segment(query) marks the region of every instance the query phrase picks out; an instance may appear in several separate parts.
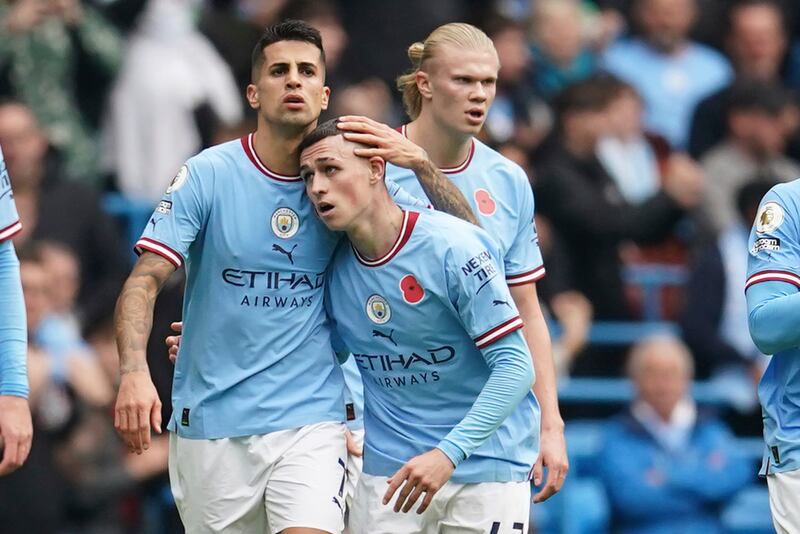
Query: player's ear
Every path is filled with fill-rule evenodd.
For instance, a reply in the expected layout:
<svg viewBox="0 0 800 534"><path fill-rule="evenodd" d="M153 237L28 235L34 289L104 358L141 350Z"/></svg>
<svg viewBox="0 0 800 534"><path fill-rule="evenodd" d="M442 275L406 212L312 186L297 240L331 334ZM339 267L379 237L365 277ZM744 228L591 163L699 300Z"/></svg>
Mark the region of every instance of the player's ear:
<svg viewBox="0 0 800 534"><path fill-rule="evenodd" d="M383 180L385 173L385 161L380 156L374 156L369 159L370 171L371 171L370 180L370 186L378 182Z"/></svg>
<svg viewBox="0 0 800 534"><path fill-rule="evenodd" d="M324 86L323 89L323 93L321 101L321 109L324 111L328 109L330 94L330 89L328 86Z"/></svg>
<svg viewBox="0 0 800 534"><path fill-rule="evenodd" d="M258 95L258 91L256 85L250 83L246 88L246 97L249 104L251 108L256 110L260 109L260 103Z"/></svg>
<svg viewBox="0 0 800 534"><path fill-rule="evenodd" d="M432 91L430 85L430 80L427 72L421 70L416 72L415 76L415 80L418 90L423 98L430 99L432 96Z"/></svg>

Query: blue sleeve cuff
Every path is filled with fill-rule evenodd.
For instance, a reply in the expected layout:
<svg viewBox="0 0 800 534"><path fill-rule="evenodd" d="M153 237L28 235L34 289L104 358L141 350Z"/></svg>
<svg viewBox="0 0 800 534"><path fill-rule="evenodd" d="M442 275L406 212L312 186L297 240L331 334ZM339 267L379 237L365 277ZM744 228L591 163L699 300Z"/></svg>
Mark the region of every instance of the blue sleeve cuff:
<svg viewBox="0 0 800 534"><path fill-rule="evenodd" d="M466 455L464 451L450 441L446 439L440 442L436 447L442 451L451 461L456 468L462 461L466 459Z"/></svg>

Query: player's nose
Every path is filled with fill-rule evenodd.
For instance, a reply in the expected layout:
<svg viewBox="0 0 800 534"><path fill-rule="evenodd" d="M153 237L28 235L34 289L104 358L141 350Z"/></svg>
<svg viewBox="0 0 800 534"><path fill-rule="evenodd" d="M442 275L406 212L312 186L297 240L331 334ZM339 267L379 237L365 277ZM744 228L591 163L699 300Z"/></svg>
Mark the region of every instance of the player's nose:
<svg viewBox="0 0 800 534"><path fill-rule="evenodd" d="M298 69L294 68L290 68L288 72L286 78L286 87L294 89L301 87L301 78Z"/></svg>

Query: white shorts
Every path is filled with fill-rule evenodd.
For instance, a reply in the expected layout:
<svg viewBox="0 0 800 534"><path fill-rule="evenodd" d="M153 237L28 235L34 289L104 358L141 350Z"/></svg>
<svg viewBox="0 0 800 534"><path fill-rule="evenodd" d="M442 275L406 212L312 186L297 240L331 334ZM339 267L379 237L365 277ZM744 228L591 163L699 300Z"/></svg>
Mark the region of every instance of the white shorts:
<svg viewBox="0 0 800 534"><path fill-rule="evenodd" d="M363 462L363 456L359 457L348 455L347 468L347 475L345 487L345 496L348 509L352 509L352 504L358 482L362 472ZM352 430L351 434L354 440L362 449L363 454L364 434L364 428L356 430Z"/></svg>
<svg viewBox="0 0 800 534"><path fill-rule="evenodd" d="M419 499L408 513L394 513L393 506L401 490L396 491L393 501L386 505L381 503L388 486L388 477L377 477L362 473L356 492L349 528L352 534L528 534L531 496L530 482L460 484L449 482L437 492L428 508L423 514L415 513L423 498Z"/></svg>
<svg viewBox="0 0 800 534"><path fill-rule="evenodd" d="M263 435L209 440L184 439L171 432L170 439L169 469L172 492L187 534L223 533L228 534L276 533L291 527L315 528L334 534L339 534L343 528L344 488L346 469L345 425L341 423L325 422Z"/></svg>
<svg viewBox="0 0 800 534"><path fill-rule="evenodd" d="M772 516L775 529L778 534L800 534L800 469L791 471L767 474L767 479Z"/></svg>

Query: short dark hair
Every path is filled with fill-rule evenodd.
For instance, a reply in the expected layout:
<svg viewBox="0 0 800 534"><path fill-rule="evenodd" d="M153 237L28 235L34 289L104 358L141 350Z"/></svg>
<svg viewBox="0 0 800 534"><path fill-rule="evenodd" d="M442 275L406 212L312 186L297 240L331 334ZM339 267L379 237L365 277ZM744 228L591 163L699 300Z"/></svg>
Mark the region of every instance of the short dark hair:
<svg viewBox="0 0 800 534"><path fill-rule="evenodd" d="M554 106L560 120L565 114L571 112L596 112L605 110L626 88L630 89L631 87L612 75L599 74L574 83L566 87L555 99Z"/></svg>
<svg viewBox="0 0 800 534"><path fill-rule="evenodd" d="M254 47L251 57L251 77L254 82L257 78L264 61L263 50L268 46L277 42L286 41L296 41L305 42L314 45L319 49L323 66L325 62L325 56L320 32L305 21L293 19L288 19L267 27L257 43Z"/></svg>
<svg viewBox="0 0 800 534"><path fill-rule="evenodd" d="M789 91L776 83L750 79L742 79L735 82L728 93L726 105L728 114L737 111L759 112L772 116L777 116L785 110L792 102L792 97Z"/></svg>
<svg viewBox="0 0 800 534"><path fill-rule="evenodd" d="M301 153L306 149L326 138L343 134L337 125L340 119L336 118L333 118L320 124L303 138L298 148L298 152Z"/></svg>

